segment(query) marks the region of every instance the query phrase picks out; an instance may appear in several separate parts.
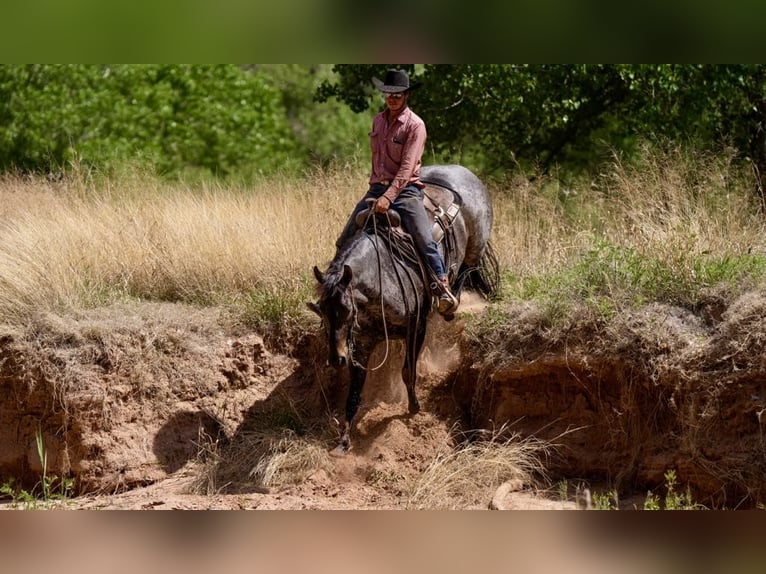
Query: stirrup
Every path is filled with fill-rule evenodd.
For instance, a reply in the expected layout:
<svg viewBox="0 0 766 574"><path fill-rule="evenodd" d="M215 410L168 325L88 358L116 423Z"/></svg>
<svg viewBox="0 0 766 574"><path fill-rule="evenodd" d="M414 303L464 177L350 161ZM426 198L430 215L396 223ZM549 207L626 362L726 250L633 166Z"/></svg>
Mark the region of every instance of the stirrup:
<svg viewBox="0 0 766 574"><path fill-rule="evenodd" d="M459 302L449 289L445 289L443 293L437 297L437 309L439 313L446 316L453 315L458 308Z"/></svg>
<svg viewBox="0 0 766 574"><path fill-rule="evenodd" d="M431 292L435 299L438 312L446 317L452 318L459 305L459 302L457 298L451 291L449 285L445 285L441 281L438 280L431 282L430 286Z"/></svg>

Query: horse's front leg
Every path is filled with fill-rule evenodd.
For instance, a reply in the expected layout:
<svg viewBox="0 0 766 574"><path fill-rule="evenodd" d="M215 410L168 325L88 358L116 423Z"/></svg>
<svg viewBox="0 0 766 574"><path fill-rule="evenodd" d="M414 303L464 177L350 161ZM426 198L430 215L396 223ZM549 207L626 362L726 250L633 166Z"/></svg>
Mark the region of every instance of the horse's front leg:
<svg viewBox="0 0 766 574"><path fill-rule="evenodd" d="M339 444L333 452L339 455L345 454L352 448L351 441L351 437L354 420L360 404L362 392L366 377L366 371L362 368L352 362L349 366L350 380L350 384L346 402L345 413L345 418Z"/></svg>
<svg viewBox="0 0 766 574"><path fill-rule="evenodd" d="M421 319L414 327L411 339L407 339L405 346L405 358L401 374L407 390L408 396L408 409L410 414L418 414L420 407L416 392L417 370L418 358L424 342L426 329L426 318L421 316Z"/></svg>

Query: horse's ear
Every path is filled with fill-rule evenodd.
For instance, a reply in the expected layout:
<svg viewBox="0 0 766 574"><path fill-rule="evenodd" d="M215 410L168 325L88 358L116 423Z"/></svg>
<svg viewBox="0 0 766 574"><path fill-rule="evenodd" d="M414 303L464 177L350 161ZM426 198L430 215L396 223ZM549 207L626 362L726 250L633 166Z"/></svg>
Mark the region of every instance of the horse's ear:
<svg viewBox="0 0 766 574"><path fill-rule="evenodd" d="M313 268L314 275L317 280L320 284L324 284L324 275L319 269L316 265Z"/></svg>
<svg viewBox="0 0 766 574"><path fill-rule="evenodd" d="M321 311L319 307L316 303L312 302L307 302L307 307L312 311L321 317Z"/></svg>
<svg viewBox="0 0 766 574"><path fill-rule="evenodd" d="M344 265L343 274L341 280L341 285L347 286L350 284L353 274L351 267L348 265Z"/></svg>

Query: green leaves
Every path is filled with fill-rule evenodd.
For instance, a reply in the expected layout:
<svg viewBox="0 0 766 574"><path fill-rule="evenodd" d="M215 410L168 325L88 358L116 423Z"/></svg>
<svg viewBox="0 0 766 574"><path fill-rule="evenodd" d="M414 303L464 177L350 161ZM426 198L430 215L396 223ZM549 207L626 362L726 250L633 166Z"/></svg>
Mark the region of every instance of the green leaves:
<svg viewBox="0 0 766 574"><path fill-rule="evenodd" d="M273 172L294 160L296 147L281 101L281 94L262 77L234 65L3 65L0 72L0 169L42 170L59 168L73 161L106 168L115 162L140 156L148 159L162 172L182 172L189 169L206 171L218 175L227 175L244 168L257 172Z"/></svg>
<svg viewBox="0 0 766 574"><path fill-rule="evenodd" d="M429 146L443 159L462 161L469 158L475 167L487 171L519 167L547 172L559 166L579 169L597 167L612 150L632 154L640 140L692 142L706 149L718 149L724 145L734 145L743 156L754 160L761 174L766 172L766 66L759 64L586 64L508 64L472 65L426 65L421 68L407 67L424 85L412 98L413 108L425 119L429 133ZM336 97L356 111L366 109L372 102L371 77L394 65L337 65L338 81L324 83L317 94L320 99Z"/></svg>
<svg viewBox="0 0 766 574"><path fill-rule="evenodd" d="M412 94L412 108L425 119L428 129L428 161L460 162L484 173L502 173L513 167L532 173L599 168L615 151L630 159L642 141L690 143L712 151L733 145L742 160L754 162L757 177L766 172L766 66L759 64L515 64L415 65L409 64L335 65L331 74L328 65L0 65L0 170L57 171L71 162L108 169L122 161L139 159L163 172L223 175L270 173L307 165L310 161L367 158L366 137L371 114L383 108L370 80L392 67L402 67L424 86Z"/></svg>

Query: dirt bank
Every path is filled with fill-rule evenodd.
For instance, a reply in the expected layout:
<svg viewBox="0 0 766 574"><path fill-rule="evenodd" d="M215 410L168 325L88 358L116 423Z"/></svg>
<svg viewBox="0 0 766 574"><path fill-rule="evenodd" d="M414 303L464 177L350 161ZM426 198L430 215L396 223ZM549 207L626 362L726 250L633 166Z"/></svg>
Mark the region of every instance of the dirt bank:
<svg viewBox="0 0 766 574"><path fill-rule="evenodd" d="M116 508L403 508L407 502L403 485L426 469L436 456L455 445L457 431L500 430L543 439L556 445L545 461L549 478L547 495L527 488L508 503L509 507L574 507L573 501L556 501L555 484L609 485L625 496L661 488L664 472L675 468L681 485L689 484L696 500L712 507L749 508L763 502L764 450L761 422L764 400L764 295L752 292L715 313L653 305L606 319L586 315L552 327L541 310L524 303L503 308L509 320L488 331L469 327L483 308L465 303L466 316L450 324L434 317L420 367L422 413L407 417L405 391L399 379L400 347L394 343L390 363L372 374L365 389L354 451L344 459L321 460L300 482L267 489L255 486L250 467L221 463L223 453L250 453L254 436L264 429L290 429L284 441L311 439L329 449L333 444L344 397L344 378L324 363L324 342L309 332L298 344L295 357L268 348L257 334L230 327L221 311L168 304L131 304L84 312L76 317L42 317L23 331L5 329L0 340L0 483L12 479L31 489L43 474L36 439L41 436L47 456L47 473L74 478L79 507ZM486 509L488 498L473 505Z"/></svg>

